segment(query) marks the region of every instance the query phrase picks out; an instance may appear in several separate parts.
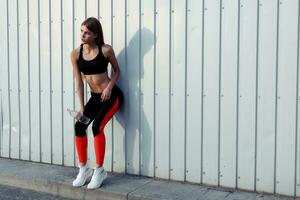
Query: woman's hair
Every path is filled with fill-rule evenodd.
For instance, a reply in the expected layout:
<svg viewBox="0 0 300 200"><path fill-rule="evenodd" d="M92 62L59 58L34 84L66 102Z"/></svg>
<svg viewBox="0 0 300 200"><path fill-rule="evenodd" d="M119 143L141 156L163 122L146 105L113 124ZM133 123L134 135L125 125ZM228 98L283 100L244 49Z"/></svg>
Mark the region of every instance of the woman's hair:
<svg viewBox="0 0 300 200"><path fill-rule="evenodd" d="M90 17L86 19L82 22L81 26L84 25L92 32L98 35L98 36L95 40L95 41L100 47L103 43L104 45L103 32L102 27L100 22L99 21L99 20L94 17Z"/></svg>

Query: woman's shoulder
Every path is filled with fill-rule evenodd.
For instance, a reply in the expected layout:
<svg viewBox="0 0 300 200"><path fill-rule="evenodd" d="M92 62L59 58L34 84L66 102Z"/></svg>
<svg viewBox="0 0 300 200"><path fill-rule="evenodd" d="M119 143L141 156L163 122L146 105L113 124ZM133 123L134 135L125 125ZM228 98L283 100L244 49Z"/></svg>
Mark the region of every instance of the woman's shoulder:
<svg viewBox="0 0 300 200"><path fill-rule="evenodd" d="M71 57L74 59L78 60L81 46L80 44L79 46L73 49L72 49L71 53Z"/></svg>
<svg viewBox="0 0 300 200"><path fill-rule="evenodd" d="M107 44L103 44L102 47L102 51L106 58L107 57L113 52L113 47L111 45Z"/></svg>
<svg viewBox="0 0 300 200"><path fill-rule="evenodd" d="M105 51L111 51L112 50L112 46L108 44L103 44L102 46L102 50Z"/></svg>

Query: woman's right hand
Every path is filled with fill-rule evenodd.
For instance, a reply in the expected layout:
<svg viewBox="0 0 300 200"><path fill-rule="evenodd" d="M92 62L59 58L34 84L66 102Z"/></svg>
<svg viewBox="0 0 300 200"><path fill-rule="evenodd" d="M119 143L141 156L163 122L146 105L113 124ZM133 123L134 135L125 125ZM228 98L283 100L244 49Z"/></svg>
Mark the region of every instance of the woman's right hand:
<svg viewBox="0 0 300 200"><path fill-rule="evenodd" d="M83 115L84 109L85 108L80 108L75 118L77 123L78 119L79 120L81 115Z"/></svg>
<svg viewBox="0 0 300 200"><path fill-rule="evenodd" d="M79 109L79 111L83 116L84 111L84 107L83 107Z"/></svg>

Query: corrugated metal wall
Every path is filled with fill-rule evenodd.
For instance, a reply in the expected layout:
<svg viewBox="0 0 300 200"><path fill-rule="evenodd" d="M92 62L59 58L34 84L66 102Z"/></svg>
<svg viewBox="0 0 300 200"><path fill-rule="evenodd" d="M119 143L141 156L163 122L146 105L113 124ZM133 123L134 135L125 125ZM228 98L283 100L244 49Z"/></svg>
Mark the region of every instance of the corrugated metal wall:
<svg viewBox="0 0 300 200"><path fill-rule="evenodd" d="M113 46L123 74L118 83L125 95L125 105L105 127L106 143L105 167L108 171L121 172L169 179L296 196L300 196L300 177L299 94L299 0L293 0L151 0L60 0L0 0L0 30L1 100L1 109L0 156L5 157L70 166L77 166L77 160L74 142L74 122L66 111L67 107L78 109L78 101L70 58L70 51L80 44L80 24L86 18L92 16L97 17L103 25L105 42ZM94 166L93 136L89 126L89 165ZM85 85L85 102L90 96L89 87Z"/></svg>

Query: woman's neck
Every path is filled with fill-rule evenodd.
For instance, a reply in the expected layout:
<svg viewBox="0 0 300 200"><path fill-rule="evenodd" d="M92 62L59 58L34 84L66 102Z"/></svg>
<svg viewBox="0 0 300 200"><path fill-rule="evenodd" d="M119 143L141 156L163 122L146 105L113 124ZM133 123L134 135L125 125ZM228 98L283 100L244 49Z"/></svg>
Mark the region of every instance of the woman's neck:
<svg viewBox="0 0 300 200"><path fill-rule="evenodd" d="M98 45L95 43L90 43L92 44L87 43L83 45L85 45L85 49L88 53L89 52L97 48Z"/></svg>

